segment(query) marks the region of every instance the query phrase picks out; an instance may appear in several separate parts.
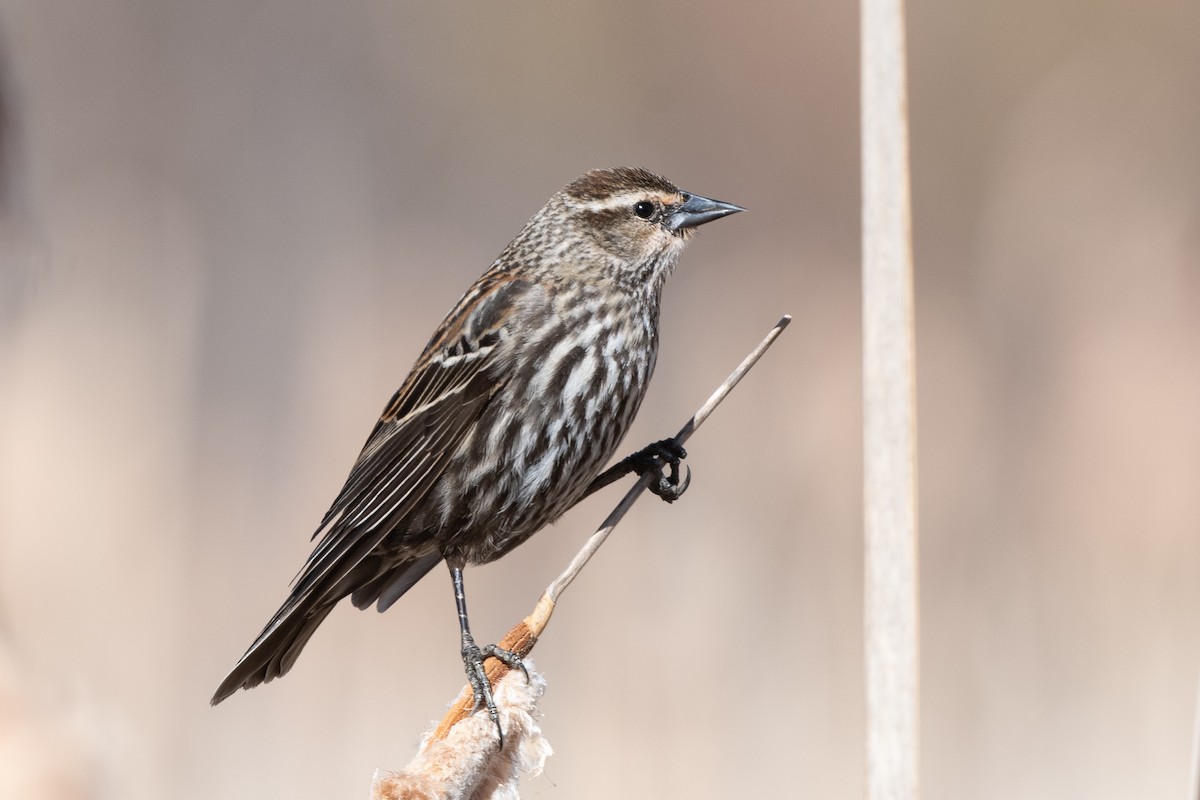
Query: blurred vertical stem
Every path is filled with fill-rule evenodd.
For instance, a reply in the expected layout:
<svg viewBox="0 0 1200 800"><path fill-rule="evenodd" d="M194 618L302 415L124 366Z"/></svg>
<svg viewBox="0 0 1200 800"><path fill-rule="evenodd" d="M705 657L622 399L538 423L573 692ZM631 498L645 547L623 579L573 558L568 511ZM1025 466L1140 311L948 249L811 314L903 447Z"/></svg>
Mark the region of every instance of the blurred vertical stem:
<svg viewBox="0 0 1200 800"><path fill-rule="evenodd" d="M868 800L910 800L918 794L918 608L915 443L915 380L910 189L908 153L904 15L903 0L863 0L861 16L861 87L863 226L864 370L865 664Z"/></svg>
<svg viewBox="0 0 1200 800"><path fill-rule="evenodd" d="M1190 800L1200 800L1200 678L1198 678L1195 714L1192 745L1190 777L1191 783L1189 795Z"/></svg>

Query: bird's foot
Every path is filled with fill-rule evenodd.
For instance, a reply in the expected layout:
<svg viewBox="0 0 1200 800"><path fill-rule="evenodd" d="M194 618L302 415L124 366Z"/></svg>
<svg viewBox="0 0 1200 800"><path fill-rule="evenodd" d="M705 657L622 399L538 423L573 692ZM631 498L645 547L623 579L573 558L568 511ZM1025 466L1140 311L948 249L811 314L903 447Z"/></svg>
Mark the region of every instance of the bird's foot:
<svg viewBox="0 0 1200 800"><path fill-rule="evenodd" d="M673 439L665 439L651 444L628 457L623 462L630 470L642 475L652 473L656 477L648 486L650 491L669 503L673 502L683 495L690 483L690 468L685 466L685 474L681 483L679 472L680 463L687 455L683 446Z"/></svg>
<svg viewBox="0 0 1200 800"><path fill-rule="evenodd" d="M468 633L464 638L461 652L468 681L472 689L474 699L473 712L485 707L497 730L500 750L504 745L504 736L491 687L483 665L486 658L494 657L513 669L520 669L528 681L529 676L527 668L517 654L492 644L481 648L475 644Z"/></svg>

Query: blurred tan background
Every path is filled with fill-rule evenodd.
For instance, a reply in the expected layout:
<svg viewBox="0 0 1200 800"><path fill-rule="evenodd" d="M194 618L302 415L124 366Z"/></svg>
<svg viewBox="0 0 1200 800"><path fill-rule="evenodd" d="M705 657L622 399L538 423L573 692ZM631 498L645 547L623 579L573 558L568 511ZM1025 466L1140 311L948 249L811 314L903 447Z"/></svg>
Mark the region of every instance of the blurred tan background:
<svg viewBox="0 0 1200 800"><path fill-rule="evenodd" d="M691 443L692 491L676 506L643 501L567 595L533 659L549 680L544 727L557 753L525 791L532 798L804 796L862 796L860 417L856 13L853 3L459 3L188 0L0 0L0 796L62 798L365 797L375 766L399 768L463 681L450 585L438 569L385 616L344 608L330 617L287 678L209 709L209 694L275 609L374 419L446 309L555 189L589 167L636 163L752 211L703 231L668 288L658 375L627 448L670 434L783 312L797 317L784 339ZM1196 2L960 3L911 4L909 30L921 430L924 797L931 798L1179 798L1185 790L1200 646L1200 11ZM517 621L618 497L609 490L503 561L468 573L474 630L492 640Z"/></svg>

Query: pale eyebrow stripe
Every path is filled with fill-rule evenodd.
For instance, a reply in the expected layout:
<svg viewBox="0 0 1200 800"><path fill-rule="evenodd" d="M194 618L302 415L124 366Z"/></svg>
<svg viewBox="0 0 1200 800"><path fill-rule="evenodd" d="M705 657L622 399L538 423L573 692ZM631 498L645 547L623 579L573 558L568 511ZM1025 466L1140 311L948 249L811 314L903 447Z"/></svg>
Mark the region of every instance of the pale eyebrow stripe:
<svg viewBox="0 0 1200 800"><path fill-rule="evenodd" d="M587 202L583 207L590 211L597 212L604 211L629 205L648 197L667 203L679 202L681 198L676 194L661 192L632 191L623 193L606 198Z"/></svg>

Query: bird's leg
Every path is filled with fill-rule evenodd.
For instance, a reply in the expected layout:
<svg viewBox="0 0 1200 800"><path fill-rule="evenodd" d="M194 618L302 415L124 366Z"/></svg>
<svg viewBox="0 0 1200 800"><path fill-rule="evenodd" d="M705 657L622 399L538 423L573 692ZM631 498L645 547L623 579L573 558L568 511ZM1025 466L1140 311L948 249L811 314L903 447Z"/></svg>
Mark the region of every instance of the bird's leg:
<svg viewBox="0 0 1200 800"><path fill-rule="evenodd" d="M686 490L690 482L690 468L685 466L686 472L681 483L679 475L679 464L687 456L684 447L673 439L665 439L651 444L618 462L595 478L581 496L585 497L631 473L642 475L653 473L657 478L649 484L649 490L670 504L679 498Z"/></svg>
<svg viewBox="0 0 1200 800"><path fill-rule="evenodd" d="M493 644L481 648L476 644L470 632L465 597L462 569L461 565L449 563L461 633L461 653L467 678L474 696L474 711L484 706L497 729L500 749L504 747L504 735L500 724L498 712L489 682L483 664L486 658L495 657L513 669L520 669L528 680L528 671L518 655Z"/></svg>

